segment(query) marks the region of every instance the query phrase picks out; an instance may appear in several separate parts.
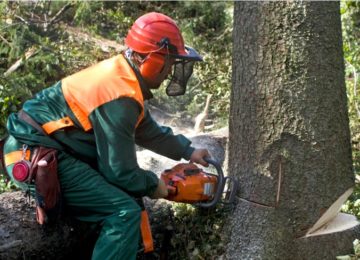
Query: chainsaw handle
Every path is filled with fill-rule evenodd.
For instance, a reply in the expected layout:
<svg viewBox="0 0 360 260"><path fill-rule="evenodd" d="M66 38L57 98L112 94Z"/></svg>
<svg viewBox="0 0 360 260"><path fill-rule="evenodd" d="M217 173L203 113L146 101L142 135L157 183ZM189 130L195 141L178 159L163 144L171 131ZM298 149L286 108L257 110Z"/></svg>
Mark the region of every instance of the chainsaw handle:
<svg viewBox="0 0 360 260"><path fill-rule="evenodd" d="M224 189L225 184L225 180L224 175L219 163L216 161L208 157L204 157L203 159L209 164L214 166L217 172L217 176L216 176L218 180L214 197L211 201L207 202L202 202L195 204L198 206L204 208L211 208L215 206L220 200Z"/></svg>

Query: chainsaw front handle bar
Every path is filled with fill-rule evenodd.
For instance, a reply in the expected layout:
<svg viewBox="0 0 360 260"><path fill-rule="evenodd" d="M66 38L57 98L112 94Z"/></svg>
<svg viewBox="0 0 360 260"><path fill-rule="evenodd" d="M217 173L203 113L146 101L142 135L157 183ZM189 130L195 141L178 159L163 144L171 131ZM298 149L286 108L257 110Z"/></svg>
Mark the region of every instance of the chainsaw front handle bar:
<svg viewBox="0 0 360 260"><path fill-rule="evenodd" d="M220 200L221 199L225 184L225 178L221 166L220 168L220 164L216 161L208 157L204 157L203 159L209 164L214 166L217 172L217 176L218 182L217 181L216 191L214 197L211 201L207 202L203 202L197 203L194 205L204 208L211 208L215 206Z"/></svg>

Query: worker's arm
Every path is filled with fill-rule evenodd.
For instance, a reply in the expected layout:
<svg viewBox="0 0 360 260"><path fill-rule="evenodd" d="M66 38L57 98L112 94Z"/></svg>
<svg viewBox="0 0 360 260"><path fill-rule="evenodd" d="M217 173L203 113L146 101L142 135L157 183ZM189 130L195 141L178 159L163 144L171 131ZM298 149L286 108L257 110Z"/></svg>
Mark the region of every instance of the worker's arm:
<svg viewBox="0 0 360 260"><path fill-rule="evenodd" d="M189 161L195 149L191 145L191 141L182 135L174 135L171 128L163 126L158 125L154 120L146 109L145 112L144 118L137 128L135 138L137 144L145 148L167 157L175 160L179 160L183 158Z"/></svg>
<svg viewBox="0 0 360 260"><path fill-rule="evenodd" d="M135 196L153 195L158 185L158 179L155 173L141 169L137 163L135 147L135 128L141 109L137 102L129 98L121 98L105 104L99 107L91 113L90 117L96 141L98 162L99 170L109 182L119 187L123 190Z"/></svg>

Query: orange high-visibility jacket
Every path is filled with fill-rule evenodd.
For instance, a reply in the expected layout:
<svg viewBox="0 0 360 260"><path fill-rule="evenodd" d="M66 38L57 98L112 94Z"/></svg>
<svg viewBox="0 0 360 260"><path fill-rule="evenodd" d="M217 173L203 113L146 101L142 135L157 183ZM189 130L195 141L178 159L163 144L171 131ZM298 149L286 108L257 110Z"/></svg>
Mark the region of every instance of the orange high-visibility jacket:
<svg viewBox="0 0 360 260"><path fill-rule="evenodd" d="M103 61L97 64L72 75L62 80L62 89L65 100L85 131L90 130L92 127L89 118L91 112L98 107L106 103L121 97L129 97L135 99L143 109L138 119L138 124L144 116L144 101L139 83L133 70L122 55L119 55ZM52 128L50 123L48 129L51 133L57 129ZM43 126L48 133L47 129Z"/></svg>

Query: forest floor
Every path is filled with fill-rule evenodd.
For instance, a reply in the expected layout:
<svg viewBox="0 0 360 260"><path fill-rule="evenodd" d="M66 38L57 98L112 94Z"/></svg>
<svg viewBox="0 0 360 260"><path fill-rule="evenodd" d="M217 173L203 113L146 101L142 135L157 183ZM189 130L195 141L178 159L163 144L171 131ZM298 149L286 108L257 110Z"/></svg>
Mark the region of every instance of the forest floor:
<svg viewBox="0 0 360 260"><path fill-rule="evenodd" d="M80 42L94 45L101 49L104 52L109 53L111 48L112 49L117 52L120 52L125 49L125 46L115 41L110 40L99 36L94 36L87 32L81 28L77 27L73 27L66 25L67 26L64 25L63 29L75 40Z"/></svg>

